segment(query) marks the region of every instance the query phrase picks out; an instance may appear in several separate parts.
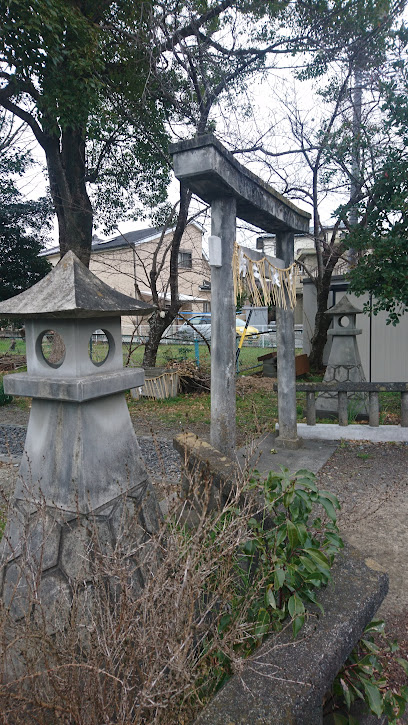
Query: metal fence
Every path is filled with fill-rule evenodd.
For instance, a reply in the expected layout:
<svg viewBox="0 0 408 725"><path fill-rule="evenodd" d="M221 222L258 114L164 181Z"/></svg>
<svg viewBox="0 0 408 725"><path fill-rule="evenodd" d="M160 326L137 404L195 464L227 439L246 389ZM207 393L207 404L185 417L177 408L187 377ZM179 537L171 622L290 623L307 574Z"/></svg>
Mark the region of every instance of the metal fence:
<svg viewBox="0 0 408 725"><path fill-rule="evenodd" d="M272 324L267 326L257 326L259 334L246 336L243 344L245 347L268 348L277 347L276 332L276 325ZM172 324L166 330L161 340L161 344L194 345L197 341L199 345L205 345L204 339L195 333L193 338L187 339L179 334L180 325ZM132 338L132 334L123 334L123 342L128 343L132 342L142 344L146 342L149 332L149 325L139 325L136 330ZM303 325L295 325L295 347L298 349L303 349ZM105 339L101 330L100 334L95 335L95 339Z"/></svg>

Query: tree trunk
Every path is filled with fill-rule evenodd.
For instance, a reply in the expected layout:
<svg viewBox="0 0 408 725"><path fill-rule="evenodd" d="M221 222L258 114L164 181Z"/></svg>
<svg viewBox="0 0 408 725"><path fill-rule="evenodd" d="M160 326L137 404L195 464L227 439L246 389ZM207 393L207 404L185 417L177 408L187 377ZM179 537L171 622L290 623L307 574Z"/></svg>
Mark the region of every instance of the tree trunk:
<svg viewBox="0 0 408 725"><path fill-rule="evenodd" d="M155 367L158 349L162 337L165 331L173 321L177 315L178 309L174 315L172 311L167 310L164 318L160 317L160 310L155 310L149 319L149 336L146 343L142 365L144 368Z"/></svg>
<svg viewBox="0 0 408 725"><path fill-rule="evenodd" d="M191 198L191 192L183 185L180 186L180 205L176 227L173 236L170 258L170 268L169 283L171 300L170 305L166 310L160 310L160 306L164 301L160 301L157 290L157 280L159 275L157 271L156 264L152 269L150 275L150 283L152 294L152 301L158 308L152 315L149 320L149 336L146 343L144 355L142 363L143 367L155 367L158 348L163 333L176 317L182 304L179 299L178 286L178 259L181 240L187 223L189 205ZM162 318L163 311L165 313Z"/></svg>
<svg viewBox="0 0 408 725"><path fill-rule="evenodd" d="M85 183L85 142L84 135L81 130L67 128L62 135L62 144L60 149L58 138L49 137L44 145L50 182L50 189L58 220L60 252L62 258L71 249L85 265L89 267L92 241L92 232L93 214Z"/></svg>
<svg viewBox="0 0 408 725"><path fill-rule="evenodd" d="M325 314L327 309L331 278L329 278L318 285L317 292L317 309L315 319L314 332L311 341L311 350L309 356L309 362L311 370L316 371L322 370L323 366L323 354L327 339L327 334L331 321L330 316Z"/></svg>
<svg viewBox="0 0 408 725"><path fill-rule="evenodd" d="M323 267L324 271L322 277L318 277L315 283L317 292L317 308L313 335L311 339L311 350L309 356L309 362L311 370L316 371L320 371L324 367L323 362L323 354L327 339L327 332L331 323L331 317L325 314L327 310L332 277L334 269L343 251L343 247L339 245L336 252L330 251L325 252L323 256Z"/></svg>

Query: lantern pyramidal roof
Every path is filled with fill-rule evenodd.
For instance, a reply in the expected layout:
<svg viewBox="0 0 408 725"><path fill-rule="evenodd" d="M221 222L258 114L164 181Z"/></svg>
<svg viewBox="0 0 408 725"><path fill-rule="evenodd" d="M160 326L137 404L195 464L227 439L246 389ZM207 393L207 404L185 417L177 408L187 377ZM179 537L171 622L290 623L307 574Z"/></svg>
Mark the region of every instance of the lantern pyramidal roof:
<svg viewBox="0 0 408 725"><path fill-rule="evenodd" d="M152 312L154 307L147 303L116 291L98 278L83 264L73 252L69 251L50 272L47 276L42 279L29 289L5 301L0 304L0 317L25 319L45 317L60 318L76 318L117 317L123 315L146 315Z"/></svg>
<svg viewBox="0 0 408 725"><path fill-rule="evenodd" d="M339 302L330 308L324 313L327 315L345 315L358 314L364 311L355 307L350 301L347 295L343 295Z"/></svg>

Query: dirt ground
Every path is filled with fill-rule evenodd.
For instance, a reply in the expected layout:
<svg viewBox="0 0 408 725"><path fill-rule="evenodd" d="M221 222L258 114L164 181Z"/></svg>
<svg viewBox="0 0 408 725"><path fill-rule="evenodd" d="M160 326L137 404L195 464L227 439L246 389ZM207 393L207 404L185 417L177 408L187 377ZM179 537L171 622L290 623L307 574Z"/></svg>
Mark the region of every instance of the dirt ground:
<svg viewBox="0 0 408 725"><path fill-rule="evenodd" d="M27 425L29 416L29 409L26 407L22 408L18 403L12 402L8 404L0 407L0 425Z"/></svg>
<svg viewBox="0 0 408 725"><path fill-rule="evenodd" d="M408 660L408 445L404 444L352 442L343 441L318 474L319 486L336 494L341 504L338 522L342 536L363 553L365 557L375 561L389 574L389 592L376 616L385 620L387 639L398 640L400 648L398 655ZM408 684L408 679L396 663L385 661L391 687L400 687ZM400 722L408 724L408 712Z"/></svg>
<svg viewBox="0 0 408 725"><path fill-rule="evenodd" d="M381 609L382 613L387 615L397 611L408 610L408 557L406 553L408 544L408 444L388 444L342 441L334 453L318 475L320 486L336 494L341 504L338 522L342 534L357 548L363 551L364 555L374 559L390 574L390 590L386 600Z"/></svg>

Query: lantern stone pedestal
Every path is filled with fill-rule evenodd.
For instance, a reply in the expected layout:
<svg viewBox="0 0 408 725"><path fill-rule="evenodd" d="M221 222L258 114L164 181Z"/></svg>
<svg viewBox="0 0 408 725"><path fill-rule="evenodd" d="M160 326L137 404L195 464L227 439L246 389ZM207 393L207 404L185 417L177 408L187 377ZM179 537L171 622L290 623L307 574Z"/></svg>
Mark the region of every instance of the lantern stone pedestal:
<svg viewBox="0 0 408 725"><path fill-rule="evenodd" d="M13 622L41 611L50 632L58 630L71 606L74 592L86 591L92 585L94 564L99 556L109 581L111 559L119 554L127 563L135 594L140 592L149 573L143 565L151 536L158 529L160 513L155 494L146 472L123 392L144 384L144 370L123 368L120 314L146 315L154 308L145 303L118 293L97 279L70 251L46 277L29 290L0 304L0 316L26 319L27 373L5 376L4 387L9 394L28 396L33 398L26 440L17 483L1 545L1 598ZM98 361L91 343L93 331L104 331L103 359ZM18 660L14 647L11 658L14 667Z"/></svg>
<svg viewBox="0 0 408 725"><path fill-rule="evenodd" d="M332 337L332 344L323 382L356 382L366 381L360 358L356 337L362 330L356 328L356 315L363 311L352 305L345 294L338 303L328 310L325 314L333 317L333 328L328 331L328 335ZM319 393L316 402L316 414L322 417L337 417L338 411L338 391ZM368 418L368 393L348 393L348 403L351 415L354 419L358 417Z"/></svg>

